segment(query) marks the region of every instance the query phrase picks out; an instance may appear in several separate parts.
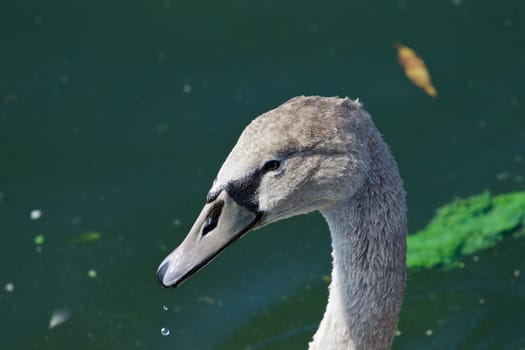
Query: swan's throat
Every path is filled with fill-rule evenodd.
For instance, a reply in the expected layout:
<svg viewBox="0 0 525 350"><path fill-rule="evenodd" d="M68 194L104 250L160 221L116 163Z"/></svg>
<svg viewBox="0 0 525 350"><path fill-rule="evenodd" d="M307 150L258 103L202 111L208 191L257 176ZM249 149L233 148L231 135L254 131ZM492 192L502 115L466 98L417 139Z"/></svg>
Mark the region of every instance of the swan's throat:
<svg viewBox="0 0 525 350"><path fill-rule="evenodd" d="M341 203L322 213L328 223L331 232L333 261L332 280L329 289L329 299L323 319L310 345L310 349L336 350L343 349L389 349L394 338L405 285L406 226L404 194L399 177L378 178L376 185L366 186L345 203Z"/></svg>

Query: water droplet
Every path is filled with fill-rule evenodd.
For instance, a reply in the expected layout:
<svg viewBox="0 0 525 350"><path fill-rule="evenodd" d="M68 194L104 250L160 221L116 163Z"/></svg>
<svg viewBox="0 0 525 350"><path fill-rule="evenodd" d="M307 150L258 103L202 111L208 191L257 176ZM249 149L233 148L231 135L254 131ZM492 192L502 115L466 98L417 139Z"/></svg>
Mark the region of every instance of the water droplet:
<svg viewBox="0 0 525 350"><path fill-rule="evenodd" d="M168 336L170 334L170 330L168 328L164 327L162 327L161 330L161 334L164 336Z"/></svg>
<svg viewBox="0 0 525 350"><path fill-rule="evenodd" d="M165 312L166 311L168 310L168 307L165 305L163 305L162 308Z"/></svg>

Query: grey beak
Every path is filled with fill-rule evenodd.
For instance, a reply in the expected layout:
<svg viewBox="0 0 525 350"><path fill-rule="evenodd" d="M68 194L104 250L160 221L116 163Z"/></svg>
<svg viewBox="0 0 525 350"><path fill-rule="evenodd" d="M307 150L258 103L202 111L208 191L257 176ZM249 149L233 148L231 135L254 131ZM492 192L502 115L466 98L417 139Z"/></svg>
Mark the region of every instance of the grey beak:
<svg viewBox="0 0 525 350"><path fill-rule="evenodd" d="M224 189L215 199L205 205L185 239L175 250L168 255L160 265L157 272L158 279L164 287L175 287L203 267L219 254L229 245L246 233L258 223L262 216L262 212L256 212L238 204Z"/></svg>

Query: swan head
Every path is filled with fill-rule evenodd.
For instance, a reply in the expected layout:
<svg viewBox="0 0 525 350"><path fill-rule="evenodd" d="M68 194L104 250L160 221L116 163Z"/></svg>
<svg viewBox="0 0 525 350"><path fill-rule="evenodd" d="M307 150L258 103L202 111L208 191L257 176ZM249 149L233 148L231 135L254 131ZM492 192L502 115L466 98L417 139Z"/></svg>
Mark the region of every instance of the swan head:
<svg viewBox="0 0 525 350"><path fill-rule="evenodd" d="M280 106L258 117L247 126L220 169L207 196L206 203L186 238L160 265L157 274L162 286L174 287L192 275L221 252L230 244L249 231L288 217L329 208L336 203L349 198L361 187L369 167L368 144L370 137L368 130L372 130L370 118L359 102L348 99L318 97L295 97Z"/></svg>

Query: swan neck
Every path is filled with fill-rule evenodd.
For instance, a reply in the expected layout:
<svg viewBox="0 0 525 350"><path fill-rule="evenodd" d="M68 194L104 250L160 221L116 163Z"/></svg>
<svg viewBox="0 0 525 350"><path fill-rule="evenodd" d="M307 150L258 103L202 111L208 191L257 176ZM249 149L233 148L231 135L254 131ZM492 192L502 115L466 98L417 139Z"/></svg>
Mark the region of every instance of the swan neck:
<svg viewBox="0 0 525 350"><path fill-rule="evenodd" d="M395 167L396 171L387 173L376 172L374 176L367 179L362 189L348 200L322 212L331 230L333 265L328 304L319 328L310 344L310 349L336 350L343 349L390 349L397 328L398 316L402 302L405 284L406 236L406 219L405 196L398 173Z"/></svg>

